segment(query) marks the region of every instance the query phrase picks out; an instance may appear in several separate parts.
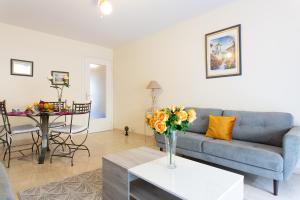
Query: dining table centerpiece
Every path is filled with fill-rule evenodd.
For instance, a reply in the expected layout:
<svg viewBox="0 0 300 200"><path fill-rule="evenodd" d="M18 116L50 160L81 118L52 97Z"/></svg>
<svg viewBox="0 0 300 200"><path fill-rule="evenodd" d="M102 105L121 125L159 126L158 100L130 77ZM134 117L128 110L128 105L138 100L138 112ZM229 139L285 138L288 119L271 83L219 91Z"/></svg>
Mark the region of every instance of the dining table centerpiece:
<svg viewBox="0 0 300 200"><path fill-rule="evenodd" d="M194 109L186 109L182 106L178 106L172 105L172 106L160 109L156 111L152 114L147 115L145 120L148 126L153 129L156 134L163 135L165 136L165 142L166 150L168 158L168 168L172 169L176 168L175 161L176 148L177 138L177 132L181 133L185 133L189 126L196 118L196 113Z"/></svg>
<svg viewBox="0 0 300 200"><path fill-rule="evenodd" d="M63 92L65 87L69 88L70 87L69 82L69 77L68 75L64 75L64 76L57 78L58 77L54 78L53 76L49 76L48 79L51 83L51 86L49 87L55 88L57 90L57 94L58 102L62 102L62 98ZM59 79L59 81L56 80Z"/></svg>
<svg viewBox="0 0 300 200"><path fill-rule="evenodd" d="M33 105L34 110L38 112L52 112L56 111L54 109L54 105L51 103L49 103L42 101L38 102L35 102Z"/></svg>

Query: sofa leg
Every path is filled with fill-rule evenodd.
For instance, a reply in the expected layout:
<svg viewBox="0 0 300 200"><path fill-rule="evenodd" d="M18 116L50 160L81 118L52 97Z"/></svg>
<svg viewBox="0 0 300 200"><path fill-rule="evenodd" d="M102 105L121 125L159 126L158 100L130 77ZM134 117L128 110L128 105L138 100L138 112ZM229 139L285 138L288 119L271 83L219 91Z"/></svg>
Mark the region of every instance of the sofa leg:
<svg viewBox="0 0 300 200"><path fill-rule="evenodd" d="M163 148L160 148L160 151L163 151Z"/></svg>
<svg viewBox="0 0 300 200"><path fill-rule="evenodd" d="M275 196L279 195L278 194L279 181L277 180L273 180L273 191Z"/></svg>

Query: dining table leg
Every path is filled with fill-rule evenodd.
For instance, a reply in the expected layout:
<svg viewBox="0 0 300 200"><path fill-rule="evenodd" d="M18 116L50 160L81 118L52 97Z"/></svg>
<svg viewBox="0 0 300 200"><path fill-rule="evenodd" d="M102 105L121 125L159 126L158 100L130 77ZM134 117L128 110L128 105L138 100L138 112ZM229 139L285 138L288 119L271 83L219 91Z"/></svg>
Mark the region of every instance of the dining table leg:
<svg viewBox="0 0 300 200"><path fill-rule="evenodd" d="M43 114L39 117L41 117L41 126L42 138L41 151L40 149L39 162L37 163L41 164L44 164L45 156L48 149L48 135L49 127L48 129L49 121L49 115L47 114Z"/></svg>

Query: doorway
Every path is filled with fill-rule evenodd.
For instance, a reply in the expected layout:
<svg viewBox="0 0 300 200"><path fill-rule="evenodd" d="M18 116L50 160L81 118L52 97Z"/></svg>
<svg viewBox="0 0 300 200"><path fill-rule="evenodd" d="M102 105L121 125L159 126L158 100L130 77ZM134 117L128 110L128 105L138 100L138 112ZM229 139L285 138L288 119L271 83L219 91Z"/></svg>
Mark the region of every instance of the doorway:
<svg viewBox="0 0 300 200"><path fill-rule="evenodd" d="M90 132L92 133L96 132L100 132L113 129L113 124L112 120L113 108L112 109L113 104L112 93L113 95L112 88L112 69L111 62L105 60L97 59L87 59L86 66L86 101L92 101L91 115L90 128Z"/></svg>

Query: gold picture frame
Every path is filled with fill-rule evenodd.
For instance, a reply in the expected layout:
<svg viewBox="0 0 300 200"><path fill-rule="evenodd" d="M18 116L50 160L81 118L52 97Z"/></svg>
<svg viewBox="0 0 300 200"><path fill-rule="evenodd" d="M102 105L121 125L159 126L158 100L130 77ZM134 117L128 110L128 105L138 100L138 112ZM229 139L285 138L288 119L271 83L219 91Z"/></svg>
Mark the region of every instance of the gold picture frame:
<svg viewBox="0 0 300 200"><path fill-rule="evenodd" d="M234 26L214 32L205 35L206 65L206 79L213 78L233 76L239 76L242 74L241 51L241 24Z"/></svg>

